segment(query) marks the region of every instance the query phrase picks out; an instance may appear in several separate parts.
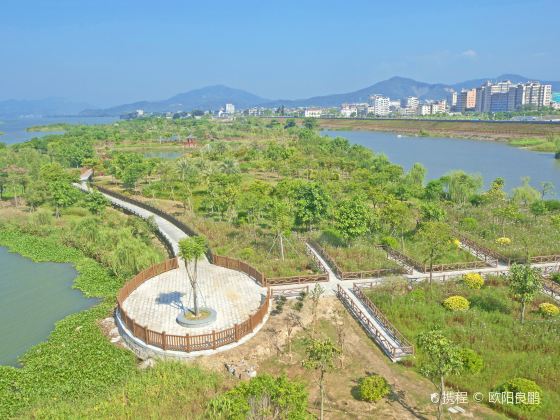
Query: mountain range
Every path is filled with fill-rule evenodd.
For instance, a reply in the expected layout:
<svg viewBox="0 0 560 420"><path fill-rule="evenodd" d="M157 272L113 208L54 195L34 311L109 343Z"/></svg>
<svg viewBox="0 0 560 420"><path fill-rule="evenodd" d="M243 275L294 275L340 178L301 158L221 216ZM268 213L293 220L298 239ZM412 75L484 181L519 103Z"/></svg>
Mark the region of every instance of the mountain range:
<svg viewBox="0 0 560 420"><path fill-rule="evenodd" d="M319 106L323 107L338 106L343 103L367 102L370 95L375 94L380 94L398 99L410 96L416 96L423 100L445 98L452 89L458 91L464 88L473 88L481 85L488 80L498 81L503 80L510 80L515 83L524 82L536 79L514 74L504 74L499 76L465 81L456 84L426 83L403 77L394 77L352 92L298 99L268 99L243 90L231 88L223 85L215 85L193 90L159 101L142 101L120 105L103 109L96 109L86 104L73 102L60 98L51 98L40 100L16 100L0 101L0 117L15 117L23 115L50 115L115 116L131 112L138 109L142 109L147 112L166 112L189 111L196 109L205 110L209 109L216 110L222 107L227 103L233 103L238 110L254 106L271 107L277 107L283 105L289 107ZM542 81L553 86L553 91L560 91L560 81Z"/></svg>

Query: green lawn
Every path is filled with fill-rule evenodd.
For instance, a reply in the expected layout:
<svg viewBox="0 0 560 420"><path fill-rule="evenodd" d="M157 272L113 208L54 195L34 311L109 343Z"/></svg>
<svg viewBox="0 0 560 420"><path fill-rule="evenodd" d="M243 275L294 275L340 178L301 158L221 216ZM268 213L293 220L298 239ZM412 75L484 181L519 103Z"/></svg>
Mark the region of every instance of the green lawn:
<svg viewBox="0 0 560 420"><path fill-rule="evenodd" d="M478 374L450 377L448 383L470 393L481 392L485 395L496 386L514 377L523 377L536 381L544 391L542 407L533 413L522 413L530 419L556 418L560 404L560 348L558 338L560 331L560 320L545 320L536 311L538 304L550 300L541 294L528 308L526 325L519 324L519 304L510 298L508 289L504 279L492 279L493 285L484 286L481 290L470 290L458 282L448 282L444 284L434 284L431 293L425 284L418 286L412 294L403 289L398 293L391 289L369 291L368 296L410 341L415 342L417 335L433 328L441 329L445 335L462 347L470 347L484 358L484 369ZM450 312L440 304L445 298L452 295L462 295L470 301L472 307L465 313ZM511 414L520 414L519 410L513 408ZM423 358L419 353L416 363Z"/></svg>

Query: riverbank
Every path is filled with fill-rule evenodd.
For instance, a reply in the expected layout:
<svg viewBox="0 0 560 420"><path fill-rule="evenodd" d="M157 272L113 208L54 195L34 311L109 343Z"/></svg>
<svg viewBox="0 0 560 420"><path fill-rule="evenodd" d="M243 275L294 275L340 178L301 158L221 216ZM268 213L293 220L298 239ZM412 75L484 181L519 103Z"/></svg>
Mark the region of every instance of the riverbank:
<svg viewBox="0 0 560 420"><path fill-rule="evenodd" d="M510 142L514 139L531 138L545 140L553 136L560 136L560 124L540 124L505 122L454 121L404 120L374 120L338 119L318 119L319 128L340 131L377 131L394 132L409 135L461 138L483 140Z"/></svg>

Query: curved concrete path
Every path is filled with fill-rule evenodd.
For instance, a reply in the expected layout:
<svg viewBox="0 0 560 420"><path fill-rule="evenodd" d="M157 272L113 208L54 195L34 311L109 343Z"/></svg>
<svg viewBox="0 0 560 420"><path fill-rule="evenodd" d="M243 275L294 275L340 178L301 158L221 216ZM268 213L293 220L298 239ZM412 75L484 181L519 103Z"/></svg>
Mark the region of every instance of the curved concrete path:
<svg viewBox="0 0 560 420"><path fill-rule="evenodd" d="M179 326L175 320L192 293L192 289L187 279L186 270L183 262L179 261L179 268L159 275L149 280L133 291L123 304L125 311L136 321L152 330L176 335L187 334L200 334L231 327L248 319L249 315L255 312L267 295L267 289L259 285L245 273L211 264L205 256L198 263L198 279L201 298L199 302L214 308L218 313L216 322L205 328L189 329ZM188 235L172 223L148 210L106 194L103 194L111 203L144 219L152 217L159 231L171 244L174 254L179 255L178 242ZM130 345L133 338L135 343L131 347L139 356L147 353L138 347L139 342L125 327L123 323L119 322L122 332L129 336L124 338ZM181 356L181 352L169 352L153 348L147 354L156 354L161 357L167 354L175 358ZM84 181L73 185L85 192L89 192L90 188ZM185 358L209 353L209 351L199 352L183 353ZM247 340L247 338L241 341L213 351L222 351L226 348L231 348ZM259 329L255 329L254 333L248 336L253 336ZM266 322L266 317L261 325Z"/></svg>

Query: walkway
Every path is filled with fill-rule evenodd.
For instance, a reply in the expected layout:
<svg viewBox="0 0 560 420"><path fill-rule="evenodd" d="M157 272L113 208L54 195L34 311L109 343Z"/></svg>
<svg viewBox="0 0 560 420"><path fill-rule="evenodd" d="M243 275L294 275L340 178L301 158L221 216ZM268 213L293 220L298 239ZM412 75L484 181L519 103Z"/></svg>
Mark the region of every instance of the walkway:
<svg viewBox="0 0 560 420"><path fill-rule="evenodd" d="M232 327L248 319L251 314L255 313L266 297L267 289L261 286L245 273L211 264L204 256L198 264L199 303L217 310L217 320L205 328L185 328L176 323L176 318L184 306L191 304L192 289L188 280L184 263L180 261L178 269L169 271L148 280L131 293L123 303L123 308L129 316L139 324L151 330L176 335L197 335ZM161 235L171 244L174 254L178 255L178 242L188 235L172 223L148 210L106 194L103 194L111 203L144 219L152 217ZM86 192L90 191L86 182L73 185ZM132 334L120 323L124 334L129 335L127 342L131 343ZM174 358L181 352L169 352ZM184 356L197 356L195 351ZM137 346L132 346L133 350L139 353Z"/></svg>

